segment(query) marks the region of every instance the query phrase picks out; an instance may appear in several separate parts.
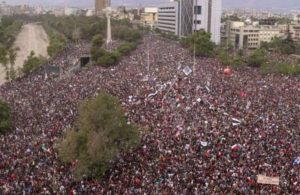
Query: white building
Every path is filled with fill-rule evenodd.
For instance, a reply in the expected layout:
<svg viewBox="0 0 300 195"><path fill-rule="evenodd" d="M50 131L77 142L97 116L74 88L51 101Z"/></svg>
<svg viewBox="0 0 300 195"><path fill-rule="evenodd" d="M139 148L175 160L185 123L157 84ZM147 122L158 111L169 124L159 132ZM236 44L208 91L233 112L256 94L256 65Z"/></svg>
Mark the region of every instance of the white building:
<svg viewBox="0 0 300 195"><path fill-rule="evenodd" d="M143 10L145 11L141 14L141 21L142 25L146 25L151 27L151 29L156 25L158 17L158 8L154 7L147 7Z"/></svg>
<svg viewBox="0 0 300 195"><path fill-rule="evenodd" d="M221 27L222 1L223 0L180 0L162 4L158 9L158 24L157 26L160 30L173 33L180 37L186 36L196 31L200 30L204 30L211 33L211 40L217 44L220 44Z"/></svg>
<svg viewBox="0 0 300 195"><path fill-rule="evenodd" d="M179 3L177 2L171 2L167 3L161 4L160 5L158 8L158 15L157 28L164 32L174 33L175 35L179 36Z"/></svg>
<svg viewBox="0 0 300 195"><path fill-rule="evenodd" d="M78 10L78 8L67 7L65 8L64 9L64 15L67 16L76 15Z"/></svg>
<svg viewBox="0 0 300 195"><path fill-rule="evenodd" d="M94 15L94 11L92 9L88 9L86 13L86 16L93 16Z"/></svg>
<svg viewBox="0 0 300 195"><path fill-rule="evenodd" d="M194 15L193 19L194 23L193 28L194 31L200 30L202 29L210 33L211 33L211 40L216 43L218 44L220 43L221 35L221 25L222 5L222 0L194 0Z"/></svg>
<svg viewBox="0 0 300 195"><path fill-rule="evenodd" d="M280 38L285 36L286 32L286 28L283 24L283 26L277 25L246 25L245 23L241 22L229 22L228 26L229 26L228 38L236 49L255 49L260 48L260 47L263 42L270 42L276 37Z"/></svg>

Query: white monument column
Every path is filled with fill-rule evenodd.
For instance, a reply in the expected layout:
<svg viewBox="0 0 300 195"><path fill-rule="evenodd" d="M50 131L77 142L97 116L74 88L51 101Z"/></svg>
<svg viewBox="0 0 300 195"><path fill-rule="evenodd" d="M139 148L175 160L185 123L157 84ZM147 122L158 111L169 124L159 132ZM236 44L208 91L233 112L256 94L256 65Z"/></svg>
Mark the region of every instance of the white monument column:
<svg viewBox="0 0 300 195"><path fill-rule="evenodd" d="M112 41L111 26L111 8L109 7L106 8L107 24L107 38L106 42L108 46Z"/></svg>

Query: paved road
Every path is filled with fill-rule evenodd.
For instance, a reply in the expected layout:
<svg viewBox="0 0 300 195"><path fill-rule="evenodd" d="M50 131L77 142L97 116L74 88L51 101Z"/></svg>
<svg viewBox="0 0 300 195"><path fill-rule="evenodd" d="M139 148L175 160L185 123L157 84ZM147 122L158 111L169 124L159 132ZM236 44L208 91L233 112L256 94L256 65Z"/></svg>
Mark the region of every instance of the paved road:
<svg viewBox="0 0 300 195"><path fill-rule="evenodd" d="M47 47L49 43L49 41L46 33L43 28L40 25L34 23L28 24L27 24L23 26L14 44L14 47L19 47L20 51L18 52L16 61L15 66L17 70L17 67L22 67L24 62L27 58L31 51L34 51L36 55L41 55L47 57L48 57L47 52ZM5 73L2 66L0 68L0 85L4 83Z"/></svg>

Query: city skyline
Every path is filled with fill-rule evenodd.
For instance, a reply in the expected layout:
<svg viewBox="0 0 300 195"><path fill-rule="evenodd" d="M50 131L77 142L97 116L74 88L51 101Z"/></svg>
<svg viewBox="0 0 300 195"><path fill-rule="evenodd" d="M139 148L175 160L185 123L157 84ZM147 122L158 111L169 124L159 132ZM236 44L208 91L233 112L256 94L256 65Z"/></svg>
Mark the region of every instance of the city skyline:
<svg viewBox="0 0 300 195"><path fill-rule="evenodd" d="M285 1L279 0L266 0L262 1L258 0L223 0L223 8L243 8L243 7L247 8L276 9L280 8L282 9L286 8L287 9L300 9L300 0L289 0ZM82 1L84 0L27 0L6 0L6 3L15 5L20 4L38 5L53 6L64 6L85 7L94 7L94 0ZM149 5L154 6L158 5L160 3L167 2L167 0L113 0L112 3L113 6L123 5L128 6L133 6L135 7L140 6L145 6Z"/></svg>

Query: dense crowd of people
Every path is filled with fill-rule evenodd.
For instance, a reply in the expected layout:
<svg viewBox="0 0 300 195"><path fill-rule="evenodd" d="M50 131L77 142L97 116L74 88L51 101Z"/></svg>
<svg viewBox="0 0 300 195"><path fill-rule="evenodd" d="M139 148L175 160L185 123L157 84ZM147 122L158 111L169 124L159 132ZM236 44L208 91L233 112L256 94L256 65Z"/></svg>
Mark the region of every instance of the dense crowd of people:
<svg viewBox="0 0 300 195"><path fill-rule="evenodd" d="M69 68L78 64L78 62L82 56L89 56L90 50L90 44L88 41L84 40L81 40L75 43L73 42L68 42L65 49L57 56L53 59L49 60L47 63L47 65L55 67L61 67L63 71L68 70L68 68Z"/></svg>
<svg viewBox="0 0 300 195"><path fill-rule="evenodd" d="M180 194L300 194L300 164L294 162L300 155L300 77L273 75L261 75L256 69L245 69L224 74L224 67L214 59L198 58L194 67L193 59L188 52L177 43L153 35L145 37L142 44L129 56L125 57L115 66L107 69L97 66L82 70L69 77L58 79L54 76L44 77L43 71L38 71L28 76L6 84L0 87L0 94L13 108L15 131L0 137L0 191L4 194ZM72 175L72 165L66 165L59 161L56 146L66 130L72 126L77 115L78 105L82 100L96 95L102 91L106 91L119 98L128 118L128 122L137 124L143 129L140 146L118 158L100 181L87 178L78 181ZM258 184L256 178L259 174L280 178L280 186ZM148 67L148 51L151 55ZM185 70L196 70L191 73Z"/></svg>

